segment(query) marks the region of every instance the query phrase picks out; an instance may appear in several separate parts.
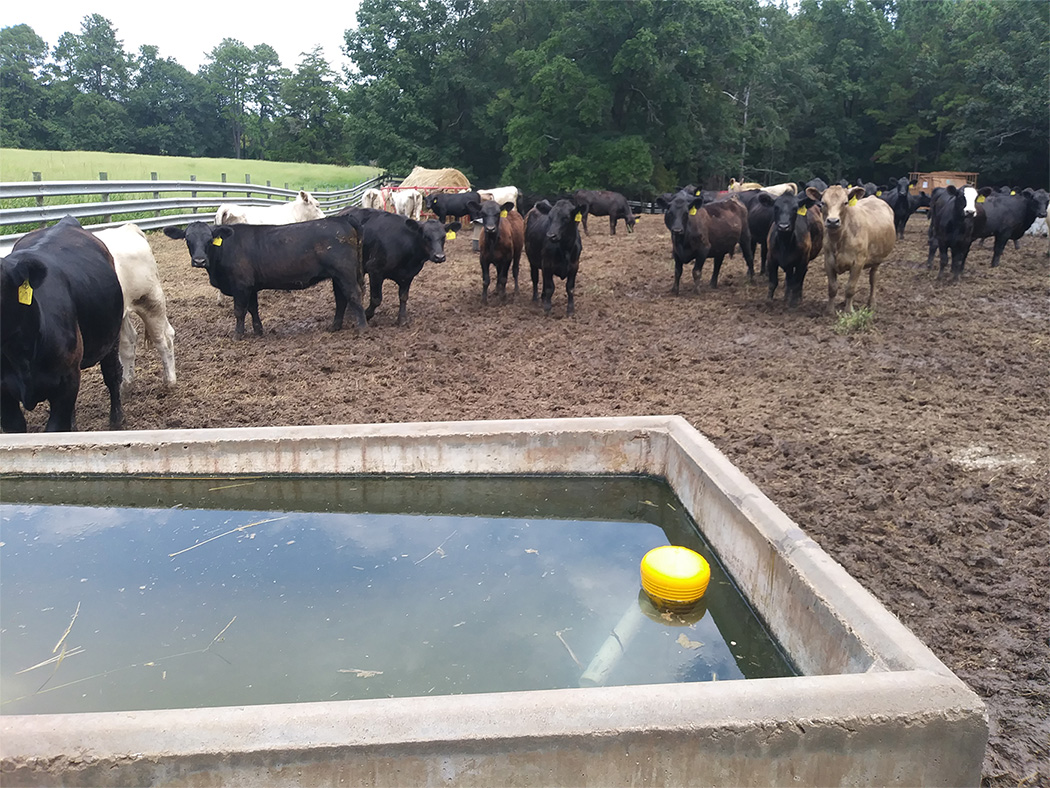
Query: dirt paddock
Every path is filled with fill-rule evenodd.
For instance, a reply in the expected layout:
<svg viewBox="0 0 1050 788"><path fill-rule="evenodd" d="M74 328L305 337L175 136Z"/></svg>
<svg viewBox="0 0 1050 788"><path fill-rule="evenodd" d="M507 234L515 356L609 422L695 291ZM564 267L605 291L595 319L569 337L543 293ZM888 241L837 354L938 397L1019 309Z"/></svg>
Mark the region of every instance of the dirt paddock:
<svg viewBox="0 0 1050 788"><path fill-rule="evenodd" d="M522 259L521 291L506 303L481 307L481 272L467 232L448 244L448 262L426 265L411 289L408 328L396 327L397 291L391 282L369 330L328 332L335 304L327 282L300 293L263 293L259 300L265 335L234 342L231 301L219 305L203 271L191 269L185 245L151 233L176 335L177 388L163 388L155 352L140 337L138 380L125 399L127 429L145 429L668 414L681 414L710 439L777 504L882 601L989 704L992 733L984 764L984 783L999 786L1049 784L1050 696L1048 500L1049 263L1046 238L1026 238L1020 251L1008 246L1000 268L990 269L991 245L974 247L960 284L941 284L925 266L925 220L917 215L879 275L877 315L870 331L842 335L824 311L826 283L820 258L811 267L798 310L783 307L783 284L771 303L763 278L749 286L741 255L726 261L717 290L705 286L695 294L687 270L681 296L673 297L669 235L660 216L644 216L634 234L609 237L606 223L595 219L584 242L574 318L566 319L564 286L559 279L549 319L533 304L527 260ZM86 372L78 406L79 428L105 430L109 410L98 369ZM43 429L46 405L30 415L30 430ZM868 295L864 276L859 303Z"/></svg>

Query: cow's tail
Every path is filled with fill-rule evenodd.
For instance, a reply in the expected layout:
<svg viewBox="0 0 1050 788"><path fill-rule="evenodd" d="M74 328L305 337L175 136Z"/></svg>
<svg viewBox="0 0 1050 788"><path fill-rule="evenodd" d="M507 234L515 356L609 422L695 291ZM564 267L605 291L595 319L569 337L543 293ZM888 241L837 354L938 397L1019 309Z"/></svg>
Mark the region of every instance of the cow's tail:
<svg viewBox="0 0 1050 788"><path fill-rule="evenodd" d="M357 276L358 284L362 292L364 291L364 267L363 244L363 226L359 219L351 213L338 213L337 218L341 219L348 223L354 230L356 236L355 249L357 256Z"/></svg>

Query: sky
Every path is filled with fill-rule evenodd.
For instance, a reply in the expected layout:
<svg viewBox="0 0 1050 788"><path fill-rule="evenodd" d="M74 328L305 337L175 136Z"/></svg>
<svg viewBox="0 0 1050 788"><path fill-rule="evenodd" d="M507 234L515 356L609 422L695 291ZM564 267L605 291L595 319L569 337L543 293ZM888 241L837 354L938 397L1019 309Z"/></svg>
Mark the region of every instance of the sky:
<svg viewBox="0 0 1050 788"><path fill-rule="evenodd" d="M108 19L128 54L137 54L141 45L156 45L161 58L172 58L194 74L203 63L208 53L226 38L236 39L251 47L266 43L276 50L283 66L295 70L302 53L320 45L329 64L340 74L348 61L341 53L344 31L355 26L358 0L316 7L301 13L277 13L280 4L217 3L194 6L157 8L136 0L103 0L90 4L68 0L48 0L44 2L7 2L0 11L0 28L27 23L52 49L64 32L80 35L83 17L97 13Z"/></svg>

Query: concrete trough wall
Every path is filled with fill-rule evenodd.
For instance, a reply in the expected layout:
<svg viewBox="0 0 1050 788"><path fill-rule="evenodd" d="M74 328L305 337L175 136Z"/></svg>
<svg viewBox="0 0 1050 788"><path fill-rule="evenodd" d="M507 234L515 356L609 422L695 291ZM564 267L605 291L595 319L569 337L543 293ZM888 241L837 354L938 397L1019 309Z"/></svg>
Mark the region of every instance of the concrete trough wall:
<svg viewBox="0 0 1050 788"><path fill-rule="evenodd" d="M183 710L0 717L0 776L4 785L138 785L634 785L978 785L988 720L981 700L707 441L680 417L625 418L1 436L0 468L10 474L471 474L647 474L667 479L756 610L805 675L795 678Z"/></svg>

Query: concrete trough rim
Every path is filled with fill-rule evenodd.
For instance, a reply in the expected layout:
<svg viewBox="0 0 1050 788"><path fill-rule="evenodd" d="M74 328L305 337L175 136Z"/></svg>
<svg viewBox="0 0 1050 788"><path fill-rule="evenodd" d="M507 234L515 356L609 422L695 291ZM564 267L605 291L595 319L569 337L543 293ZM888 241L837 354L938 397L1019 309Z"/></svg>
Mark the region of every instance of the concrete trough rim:
<svg viewBox="0 0 1050 788"><path fill-rule="evenodd" d="M232 753L255 753L273 748L317 755L332 748L361 750L370 757L399 748L468 753L488 747L505 759L557 739L571 747L609 737L626 740L655 733L700 737L764 726L785 730L800 723L834 727L863 716L871 726L898 719L909 730L928 721L934 745L916 739L915 768L925 768L921 748L952 746L936 738L936 730L949 729L968 743L952 768L950 781L979 782L988 717L982 701L897 619L681 416L519 420L15 435L0 435L0 466L6 474L178 473L239 473L257 464L256 474L315 473L371 474L520 473L655 476L665 478L700 523L689 502L724 498L741 512L734 523L714 523L727 533L744 523L751 551L768 564L767 576L749 579L760 605L787 588L803 594L814 626L831 623L852 652L841 670L817 670L801 665L809 675L782 679L556 690L434 697L88 714L0 716L0 766L5 774L73 756L114 763L142 758L172 765L210 751L220 763ZM204 445L225 448L234 461L216 462L221 453L194 451ZM722 557L725 532L713 541L705 524L704 535ZM153 747L143 729L166 742ZM76 744L69 735L90 730Z"/></svg>

